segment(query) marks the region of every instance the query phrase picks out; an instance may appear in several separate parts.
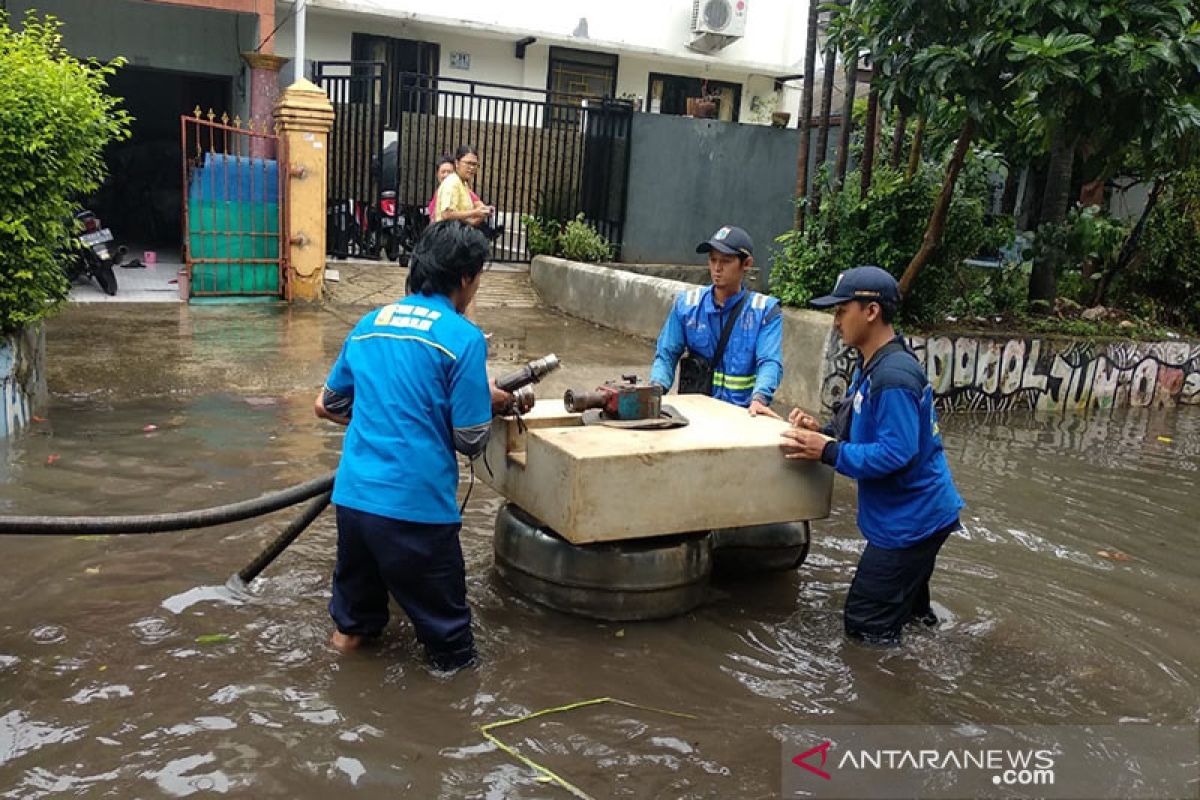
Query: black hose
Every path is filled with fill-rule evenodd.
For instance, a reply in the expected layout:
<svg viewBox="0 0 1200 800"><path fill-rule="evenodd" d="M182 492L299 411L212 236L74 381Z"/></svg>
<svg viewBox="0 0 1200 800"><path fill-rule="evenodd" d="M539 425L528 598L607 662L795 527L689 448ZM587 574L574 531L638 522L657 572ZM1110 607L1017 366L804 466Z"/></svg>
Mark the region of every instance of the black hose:
<svg viewBox="0 0 1200 800"><path fill-rule="evenodd" d="M332 488L335 472L289 488L253 499L216 507L191 511L157 514L117 516L0 516L0 535L54 535L149 534L215 526L240 521L276 511L330 492Z"/></svg>
<svg viewBox="0 0 1200 800"><path fill-rule="evenodd" d="M331 492L327 492L313 499L299 517L292 521L283 532L262 551L259 555L237 574L243 585L248 585L294 541L329 505L331 498Z"/></svg>

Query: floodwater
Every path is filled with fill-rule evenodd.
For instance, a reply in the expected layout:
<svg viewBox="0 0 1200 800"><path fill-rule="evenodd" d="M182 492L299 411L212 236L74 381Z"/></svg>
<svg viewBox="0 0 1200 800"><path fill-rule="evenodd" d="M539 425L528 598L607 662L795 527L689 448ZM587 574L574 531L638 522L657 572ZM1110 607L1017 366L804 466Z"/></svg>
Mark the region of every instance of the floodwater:
<svg viewBox="0 0 1200 800"><path fill-rule="evenodd" d="M688 719L620 705L586 707L499 730L498 736L595 797L773 797L779 793L780 740L790 725L883 723L1197 723L1200 714L1200 415L1194 411L1120 413L1099 420L955 416L943 421L949 459L967 506L967 531L944 548L932 591L948 620L938 632L915 632L900 649L879 650L848 643L841 634L840 607L862 542L854 525L852 484L838 480L831 519L817 523L811 559L799 573L717 587L706 605L681 619L641 624L603 624L554 613L511 594L491 576L491 523L501 500L481 484L471 494L462 535L481 666L448 678L426 670L406 622L395 620L378 648L346 657L329 649L326 604L336 531L328 513L270 568L239 605L217 590L287 522L294 510L252 523L178 534L97 538L5 537L0 545L0 797L248 795L290 797L534 798L568 796L483 739L478 726L577 701L608 697L693 715ZM51 403L45 423L0 449L0 513L109 514L182 510L245 499L322 473L336 466L341 430L311 418L311 401L355 314L251 307L111 307L74 307L49 324ZM482 310L480 320L493 337L494 368L555 350L566 365L540 392L550 403L571 383L586 385L649 365L651 345L540 310Z"/></svg>

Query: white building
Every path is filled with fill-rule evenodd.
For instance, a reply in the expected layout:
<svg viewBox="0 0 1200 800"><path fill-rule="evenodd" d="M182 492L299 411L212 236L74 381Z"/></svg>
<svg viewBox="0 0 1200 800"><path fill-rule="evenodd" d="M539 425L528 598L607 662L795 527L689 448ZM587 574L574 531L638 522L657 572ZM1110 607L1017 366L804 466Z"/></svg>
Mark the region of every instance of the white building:
<svg viewBox="0 0 1200 800"><path fill-rule="evenodd" d="M788 111L792 128L797 124L806 30L807 3L789 0L457 0L307 0L306 75L314 61L384 60L388 71L414 71L567 94L636 100L640 109L651 113L688 114L690 101L706 93L716 97L718 120L767 123L774 111ZM293 15L296 6L292 1L276 3L275 53L289 57L295 54ZM728 35L705 34L704 30L724 30ZM285 82L295 73L284 67Z"/></svg>

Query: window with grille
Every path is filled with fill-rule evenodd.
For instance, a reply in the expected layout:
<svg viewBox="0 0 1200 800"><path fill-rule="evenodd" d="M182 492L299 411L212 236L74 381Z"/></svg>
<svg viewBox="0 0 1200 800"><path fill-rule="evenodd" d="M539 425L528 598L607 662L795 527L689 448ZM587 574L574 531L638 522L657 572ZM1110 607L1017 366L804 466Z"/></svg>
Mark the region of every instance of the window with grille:
<svg viewBox="0 0 1200 800"><path fill-rule="evenodd" d="M390 128L397 128L401 111L427 113L436 108L434 97L440 58L440 46L436 43L357 33L352 36L351 58L355 61L385 63L384 84L386 92L383 102L386 125ZM368 99L363 97L354 99L363 103Z"/></svg>
<svg viewBox="0 0 1200 800"><path fill-rule="evenodd" d="M554 105L549 116L554 124L574 124L579 113L565 106L579 107L583 100L601 100L615 97L618 62L618 55L552 47L550 51L547 83L548 99Z"/></svg>

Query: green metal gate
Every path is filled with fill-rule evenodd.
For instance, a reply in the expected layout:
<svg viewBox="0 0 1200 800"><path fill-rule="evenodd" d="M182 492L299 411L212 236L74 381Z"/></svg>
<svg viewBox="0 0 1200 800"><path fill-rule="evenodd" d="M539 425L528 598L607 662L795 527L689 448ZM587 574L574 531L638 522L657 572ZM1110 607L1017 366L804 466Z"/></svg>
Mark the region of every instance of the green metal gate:
<svg viewBox="0 0 1200 800"><path fill-rule="evenodd" d="M190 297L233 297L288 298L286 214L283 185L286 171L282 140L274 134L242 126L240 119L229 120L226 114L217 121L211 109L204 117L198 107L192 116L181 117L183 163L184 255Z"/></svg>

